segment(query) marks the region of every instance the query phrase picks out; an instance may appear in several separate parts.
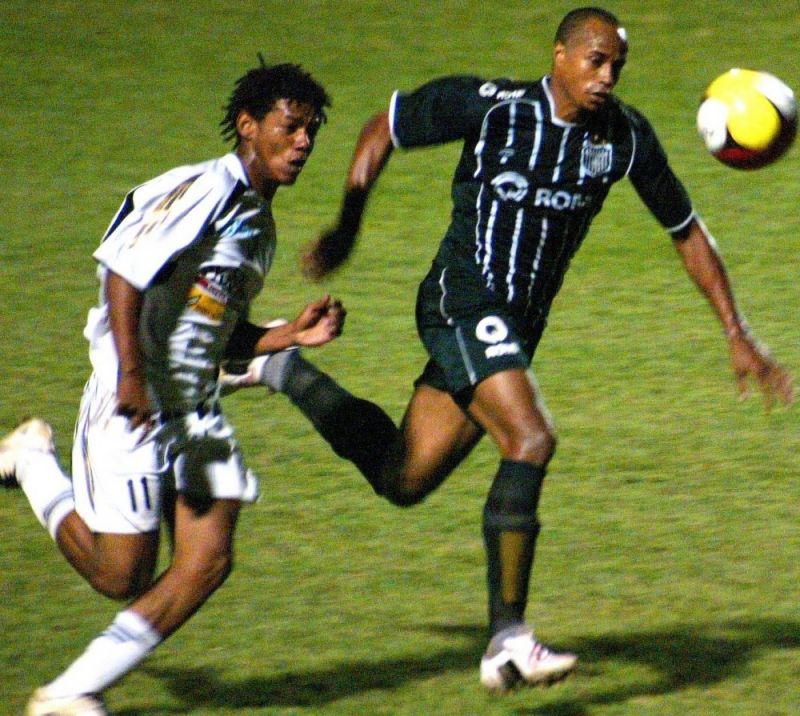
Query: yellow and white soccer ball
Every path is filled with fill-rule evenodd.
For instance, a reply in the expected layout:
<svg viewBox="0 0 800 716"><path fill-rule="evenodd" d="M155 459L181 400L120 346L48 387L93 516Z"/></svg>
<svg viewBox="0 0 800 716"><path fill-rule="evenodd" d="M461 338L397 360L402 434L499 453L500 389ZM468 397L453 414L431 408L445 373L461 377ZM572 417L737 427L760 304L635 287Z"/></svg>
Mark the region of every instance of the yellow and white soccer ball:
<svg viewBox="0 0 800 716"><path fill-rule="evenodd" d="M697 128L709 152L726 165L740 169L754 169L768 165L783 155L793 142L797 132L797 109L795 96L790 87L773 75L765 72L734 68L716 78L705 91L697 115Z"/></svg>

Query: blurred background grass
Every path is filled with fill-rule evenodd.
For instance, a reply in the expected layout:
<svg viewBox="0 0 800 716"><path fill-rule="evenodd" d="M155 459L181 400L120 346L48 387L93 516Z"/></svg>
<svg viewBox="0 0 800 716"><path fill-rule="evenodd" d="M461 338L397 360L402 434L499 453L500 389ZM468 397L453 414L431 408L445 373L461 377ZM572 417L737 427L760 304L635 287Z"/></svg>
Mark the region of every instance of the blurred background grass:
<svg viewBox="0 0 800 716"><path fill-rule="evenodd" d="M798 448L797 409L765 413L757 399L737 404L723 340L711 312L682 273L669 241L626 184L614 189L564 284L534 366L562 438L541 503L542 530L528 613L543 641L580 653L581 671L559 690L521 692L499 700L482 693L476 667L485 643L485 588L479 512L498 458L487 442L421 507L402 512L376 499L350 465L337 460L282 397L265 400L260 391L234 396L226 404L250 463L262 477L263 500L241 516L236 571L218 595L139 670L108 692L109 707L116 714L554 714L558 716L666 714L788 715L800 712L797 682L800 671ZM88 366L81 328L96 291L91 253L128 188L164 170L225 153L216 128L232 84L263 52L268 61L300 61L324 83L335 99L330 120L299 183L275 197L280 253L253 317L288 315L325 290L340 296L349 308L346 336L312 357L356 392L373 396L399 419L423 358L413 325L414 293L448 221L450 176L459 147L395 154L372 200L361 243L349 266L321 288L298 278L298 252L335 214L352 146L362 122L386 105L391 92L449 72L536 79L548 69L554 27L573 3L310 1L300 3L28 2L5 0L0 6L0 285L0 429L34 412L52 421L66 463L75 413ZM632 51L617 93L646 113L724 253L741 306L756 331L795 373L800 365L797 331L797 148L773 167L747 174L727 169L706 155L694 127L695 108L707 82L733 65L769 70L799 88L800 3L620 2L608 4L628 28ZM62 669L119 608L91 592L60 559L19 492L0 495L4 543L0 567L0 713L18 714L30 692Z"/></svg>

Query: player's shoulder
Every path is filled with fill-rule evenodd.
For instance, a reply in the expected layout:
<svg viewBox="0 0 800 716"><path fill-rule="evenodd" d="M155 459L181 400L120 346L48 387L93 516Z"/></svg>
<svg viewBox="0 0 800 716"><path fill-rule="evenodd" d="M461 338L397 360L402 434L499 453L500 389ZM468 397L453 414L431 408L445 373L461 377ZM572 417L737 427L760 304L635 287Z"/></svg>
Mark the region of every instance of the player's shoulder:
<svg viewBox="0 0 800 716"><path fill-rule="evenodd" d="M430 92L439 92L449 94L459 94L467 101L473 100L482 103L494 103L502 101L538 96L541 92L541 82L522 81L506 77L490 78L473 74L451 74L434 78L421 87Z"/></svg>
<svg viewBox="0 0 800 716"><path fill-rule="evenodd" d="M609 113L614 121L628 125L634 132L643 133L648 133L652 132L652 125L644 113L634 106L614 95L609 104Z"/></svg>
<svg viewBox="0 0 800 716"><path fill-rule="evenodd" d="M228 195L239 184L246 184L247 180L242 166L235 154L230 153L223 156L197 163L183 165L173 168L154 178L139 187L140 193L169 195L175 201L191 197L215 195L222 197Z"/></svg>

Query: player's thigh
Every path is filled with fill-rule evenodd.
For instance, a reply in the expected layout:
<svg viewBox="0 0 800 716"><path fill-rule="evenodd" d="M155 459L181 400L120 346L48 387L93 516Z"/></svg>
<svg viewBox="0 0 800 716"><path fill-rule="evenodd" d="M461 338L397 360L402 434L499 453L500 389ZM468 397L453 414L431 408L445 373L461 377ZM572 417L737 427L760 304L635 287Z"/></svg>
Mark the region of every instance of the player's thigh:
<svg viewBox="0 0 800 716"><path fill-rule="evenodd" d="M536 462L547 462L555 447L555 432L551 416L544 403L531 371L517 368L496 373L483 380L475 389L468 410L477 422L488 432L500 449L502 454L513 459L532 459Z"/></svg>
<svg viewBox="0 0 800 716"><path fill-rule="evenodd" d="M241 501L233 499L212 500L200 510L192 497L178 493L175 504L175 527L174 548L171 563L151 588L139 596L130 606L163 636L168 636L185 623L224 581L232 568L233 538Z"/></svg>
<svg viewBox="0 0 800 716"><path fill-rule="evenodd" d="M95 533L93 542L96 566L92 581L105 585L116 585L117 593L130 595L140 593L150 585L154 576L158 558L160 535L158 531L130 534Z"/></svg>
<svg viewBox="0 0 800 716"><path fill-rule="evenodd" d="M236 499L214 499L199 509L194 497L178 494L175 505L174 559L176 563L200 565L228 556L232 553L233 537L242 502Z"/></svg>
<svg viewBox="0 0 800 716"><path fill-rule="evenodd" d="M403 439L402 476L407 485L434 486L443 480L466 456L481 438L484 433L447 392L423 383L417 386L409 403L401 425Z"/></svg>

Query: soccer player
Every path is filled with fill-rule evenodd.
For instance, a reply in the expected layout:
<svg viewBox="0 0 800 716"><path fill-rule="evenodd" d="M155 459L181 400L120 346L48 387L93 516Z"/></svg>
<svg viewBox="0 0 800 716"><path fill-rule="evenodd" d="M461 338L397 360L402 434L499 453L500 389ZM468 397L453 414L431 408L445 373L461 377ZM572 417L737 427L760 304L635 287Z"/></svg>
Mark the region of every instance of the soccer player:
<svg viewBox="0 0 800 716"><path fill-rule="evenodd" d="M268 66L262 63L237 80L221 124L224 139L233 141L234 150L218 159L174 169L137 187L128 194L95 253L101 280L99 306L90 310L86 329L93 371L84 391L75 434L72 479L59 469L49 425L38 419L27 421L0 443L0 477L17 481L64 556L97 591L112 598L132 601L60 676L35 692L27 706L28 716L105 714L101 692L131 670L190 617L229 576L234 532L241 504L256 499L256 479L246 468L232 429L219 408L217 374L222 358L244 358L297 345L314 346L332 341L341 331L345 310L327 295L305 307L295 320L269 330L248 322L249 305L261 289L277 244L271 202L279 186L294 185L311 153L330 100L324 88L300 67L292 64ZM153 582L159 543L159 521L165 510L174 525L172 561L165 571ZM162 488L176 491L175 505L162 506Z"/></svg>
<svg viewBox="0 0 800 716"><path fill-rule="evenodd" d="M571 260L614 183L628 177L644 203L670 235L687 272L710 303L722 324L739 390L745 395L749 378L755 378L767 400L792 401L792 378L756 339L738 311L724 265L713 240L672 169L647 118L612 94L629 53L626 33L612 13L589 6L567 13L556 31L550 74L534 82L455 76L438 78L411 92L395 92L387 109L366 122L355 147L337 226L320 237L305 257L307 275L319 279L343 264L354 247L370 192L395 148L407 149L456 141L464 144L452 183L453 217L429 271L419 287L416 316L419 333L430 358L418 380L399 429L376 405L352 396L293 351L257 361L240 383L262 382L289 395L340 455L355 462L377 492L399 506L418 503L441 483L487 432L496 445L501 459L482 514L487 557L490 639L480 666L480 679L488 689L503 691L519 682L530 684L554 682L575 669L576 655L550 651L537 640L525 620L530 575L539 527L537 508L545 472L557 446L553 425L529 368L555 296ZM282 369L269 372L280 355Z"/></svg>

